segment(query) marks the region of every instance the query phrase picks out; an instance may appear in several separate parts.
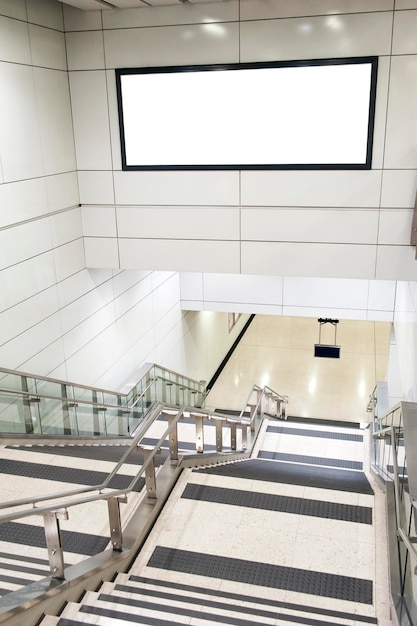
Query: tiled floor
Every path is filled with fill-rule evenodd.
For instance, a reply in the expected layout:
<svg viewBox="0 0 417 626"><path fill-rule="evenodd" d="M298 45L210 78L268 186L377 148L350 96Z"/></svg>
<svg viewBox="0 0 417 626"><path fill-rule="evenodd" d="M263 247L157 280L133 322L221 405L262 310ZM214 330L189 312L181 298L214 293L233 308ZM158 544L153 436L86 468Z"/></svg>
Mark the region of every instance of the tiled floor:
<svg viewBox="0 0 417 626"><path fill-rule="evenodd" d="M227 408L241 410L251 386L256 383L261 386L267 385L277 392L289 396L288 414L292 416L359 422L370 420L366 410L369 395L377 382L386 380L391 325L384 322L366 322L341 319L337 328L337 343L341 346L340 359L314 358L314 344L319 342L319 325L316 319L259 315L255 317L207 398L207 404L213 408ZM323 325L320 343L334 344L334 326Z"/></svg>

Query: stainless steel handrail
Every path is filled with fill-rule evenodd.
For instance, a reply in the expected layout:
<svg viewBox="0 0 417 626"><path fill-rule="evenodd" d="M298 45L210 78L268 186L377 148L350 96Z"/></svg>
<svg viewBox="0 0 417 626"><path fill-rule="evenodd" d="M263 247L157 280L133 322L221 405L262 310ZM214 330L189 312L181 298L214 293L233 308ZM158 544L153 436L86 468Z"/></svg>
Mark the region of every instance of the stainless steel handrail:
<svg viewBox="0 0 417 626"><path fill-rule="evenodd" d="M64 562L61 548L57 551L56 546L60 546L59 535L59 520L62 515L68 516L68 508L100 500L107 500L109 508L111 535L117 538L112 542L117 550L121 550L121 540L122 532L118 506L125 496L133 491L141 477L145 474L145 487L149 498L155 498L155 471L154 458L168 437L169 445L170 461L178 461L178 439L177 424L182 417L192 417L196 422L196 452L204 452L204 419L209 421L213 420L231 427L230 444L232 450L237 450L236 429L239 425L242 429L242 453L246 449L248 429L255 430L255 419L261 412L263 397L269 397L272 390L255 385L248 397L248 401L255 390L257 397L257 403L249 418L243 412L239 417L227 415L218 412L184 406L180 407L159 402L154 405L143 422L139 426L129 447L103 483L97 485L15 500L0 504L0 510L9 512L0 516L0 524L35 515L43 515L45 520L45 530L47 546L55 546L53 550L48 549L52 576L58 578L64 578ZM113 489L109 487L111 480L115 477L134 449L140 447L140 442L155 421L161 415L168 417L168 425L156 444L151 449L143 448L145 459L128 486L122 489ZM222 426L220 426L221 435L216 427L216 451L223 451ZM283 398L278 393L272 392L278 398ZM18 507L27 507L17 512Z"/></svg>

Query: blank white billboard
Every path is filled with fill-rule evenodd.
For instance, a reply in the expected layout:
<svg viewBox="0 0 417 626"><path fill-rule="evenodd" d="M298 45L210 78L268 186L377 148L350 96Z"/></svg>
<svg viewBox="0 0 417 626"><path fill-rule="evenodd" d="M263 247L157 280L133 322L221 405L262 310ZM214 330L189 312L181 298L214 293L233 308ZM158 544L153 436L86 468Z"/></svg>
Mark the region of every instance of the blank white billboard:
<svg viewBox="0 0 417 626"><path fill-rule="evenodd" d="M267 63L135 69L116 70L123 169L367 169L371 167L372 140L376 83L377 57L348 59L331 59L305 62Z"/></svg>

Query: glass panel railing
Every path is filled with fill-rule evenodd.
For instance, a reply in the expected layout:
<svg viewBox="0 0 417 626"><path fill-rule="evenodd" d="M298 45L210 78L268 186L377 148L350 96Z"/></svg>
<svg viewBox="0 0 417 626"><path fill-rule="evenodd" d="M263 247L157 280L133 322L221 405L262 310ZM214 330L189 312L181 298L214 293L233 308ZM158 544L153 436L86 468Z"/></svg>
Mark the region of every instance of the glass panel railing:
<svg viewBox="0 0 417 626"><path fill-rule="evenodd" d="M11 434L67 435L88 436L127 436L133 432L153 403L159 401L182 406L203 407L205 396L204 382L191 379L156 365L148 365L141 370L138 380L132 384L123 393L79 385L44 377L37 377L26 373L0 370L0 432Z"/></svg>
<svg viewBox="0 0 417 626"><path fill-rule="evenodd" d="M397 623L401 626L409 626L417 623L417 583L416 579L417 549L417 528L416 503L412 495L417 483L415 456L417 431L414 427L417 419L417 404L401 402L388 412L373 421L373 468L391 488L386 488L389 533L391 586L394 607L396 612ZM409 462L407 462L407 450L409 454Z"/></svg>

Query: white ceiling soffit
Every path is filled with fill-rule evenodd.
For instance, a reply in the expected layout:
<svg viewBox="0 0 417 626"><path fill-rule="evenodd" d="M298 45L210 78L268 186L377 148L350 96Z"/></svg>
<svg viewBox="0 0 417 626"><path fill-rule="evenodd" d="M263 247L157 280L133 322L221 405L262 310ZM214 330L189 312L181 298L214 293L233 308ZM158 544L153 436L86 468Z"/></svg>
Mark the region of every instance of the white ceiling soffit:
<svg viewBox="0 0 417 626"><path fill-rule="evenodd" d="M59 0L62 2L82 10L88 11L92 11L110 9L119 9L136 8L154 6L163 6L181 4L184 2L195 4L202 2L218 1L220 0Z"/></svg>

